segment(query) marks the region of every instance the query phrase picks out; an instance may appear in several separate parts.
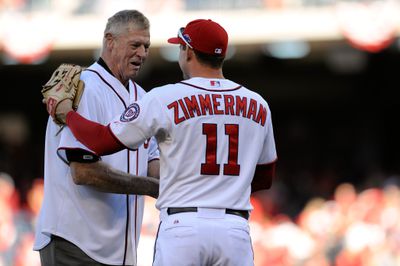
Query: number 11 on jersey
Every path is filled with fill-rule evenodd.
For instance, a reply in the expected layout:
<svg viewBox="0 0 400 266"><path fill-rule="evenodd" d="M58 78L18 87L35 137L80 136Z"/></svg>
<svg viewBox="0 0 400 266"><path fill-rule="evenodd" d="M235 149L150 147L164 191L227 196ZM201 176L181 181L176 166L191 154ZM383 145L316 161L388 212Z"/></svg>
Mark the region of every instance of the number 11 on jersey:
<svg viewBox="0 0 400 266"><path fill-rule="evenodd" d="M225 141L223 138L218 140L217 131L217 124L204 123L202 129L202 134L206 136L206 144L205 163L201 163L201 175L219 175L220 171L220 164L217 164L217 147L218 141ZM240 166L237 161L238 159L238 143L239 125L235 124L225 124L225 135L227 135L229 144L228 149L228 163L223 165L223 174L225 175L238 176L240 173Z"/></svg>

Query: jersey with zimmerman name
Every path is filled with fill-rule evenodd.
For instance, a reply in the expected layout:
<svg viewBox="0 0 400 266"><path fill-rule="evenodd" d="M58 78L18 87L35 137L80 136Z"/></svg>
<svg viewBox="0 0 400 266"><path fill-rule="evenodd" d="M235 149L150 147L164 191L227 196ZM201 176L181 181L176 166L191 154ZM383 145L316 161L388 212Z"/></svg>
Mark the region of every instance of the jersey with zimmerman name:
<svg viewBox="0 0 400 266"><path fill-rule="evenodd" d="M277 159L270 109L267 103L260 95L226 79L209 79L196 77L179 83L166 85L152 90L136 103L130 105L128 109L119 117L115 118L110 124L110 128L115 136L128 147L135 148L150 136L155 135L159 144L160 158L160 195L155 206L160 209L170 207L193 207L226 208L245 210L252 210L250 202L251 184L257 165L271 163Z"/></svg>
<svg viewBox="0 0 400 266"><path fill-rule="evenodd" d="M75 139L68 127L64 128L60 135L56 136L56 132L60 129L49 118L46 134L44 199L37 226L34 249L39 250L49 243L51 234L62 237L76 245L93 259L104 264L113 265L122 265L125 257L125 265L136 265L136 251L142 219L144 206L144 200L142 196L107 193L101 192L92 187L84 185L76 185L73 181L70 169L66 163L65 149L80 149L94 153ZM85 89L79 107L77 111L85 117L105 125L109 123L115 115L122 113L130 103L142 97L146 92L133 82L129 82L129 91L113 76L98 63L95 63L82 72L81 78L85 83ZM136 150L123 150L117 153L102 157L102 161L119 170L136 175L147 176L148 161L158 158L157 142L153 140L147 141Z"/></svg>

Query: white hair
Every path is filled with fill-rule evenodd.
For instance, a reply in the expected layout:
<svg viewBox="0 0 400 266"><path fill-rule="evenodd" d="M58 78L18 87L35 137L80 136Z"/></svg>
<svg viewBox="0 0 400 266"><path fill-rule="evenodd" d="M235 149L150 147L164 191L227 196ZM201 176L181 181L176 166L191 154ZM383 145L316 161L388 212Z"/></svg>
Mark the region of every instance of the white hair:
<svg viewBox="0 0 400 266"><path fill-rule="evenodd" d="M133 28L141 30L150 28L150 23L146 16L145 16L140 12L136 10L123 10L118 12L109 18L104 31L104 35L109 33L113 35L118 35Z"/></svg>

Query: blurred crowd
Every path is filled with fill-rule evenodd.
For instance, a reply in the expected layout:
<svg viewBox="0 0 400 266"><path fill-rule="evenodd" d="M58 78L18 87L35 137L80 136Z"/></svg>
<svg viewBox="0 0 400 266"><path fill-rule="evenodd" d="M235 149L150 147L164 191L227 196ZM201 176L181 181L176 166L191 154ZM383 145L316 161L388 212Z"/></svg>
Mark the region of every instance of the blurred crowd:
<svg viewBox="0 0 400 266"><path fill-rule="evenodd" d="M0 172L0 260L0 266L40 266L40 261L38 252L34 252L32 249L34 238L34 228L37 216L40 209L43 196L43 179L38 178L34 180L26 195L26 203L22 204L20 200L21 196L12 177L8 174L4 172Z"/></svg>
<svg viewBox="0 0 400 266"><path fill-rule="evenodd" d="M393 266L400 265L400 187L394 183L381 188L370 188L357 192L356 188L350 183L344 183L337 186L331 199L317 198L311 198L297 216L293 219L282 213L270 215L263 211L265 202L257 198L253 198L253 203L255 210L252 215L251 224L252 236L255 253L256 266L331 266Z"/></svg>
<svg viewBox="0 0 400 266"><path fill-rule="evenodd" d="M337 186L331 198L314 197L308 200L299 213L293 217L279 211L273 195L276 193L274 186L271 191L259 192L252 197L252 203L254 207L250 220L251 233L254 249L256 266L391 266L400 265L400 192L399 179L392 179L396 182L389 182L383 187L372 187L359 191L351 183L343 183ZM40 208L43 195L43 180L39 178L34 180L25 197L27 203L21 203L21 197L12 177L4 172L0 172L0 266L33 266L40 265L39 255L32 248L36 218ZM141 237L139 247L139 257L138 266L151 266L154 240L158 226L158 211L154 206L155 200L146 196L146 204Z"/></svg>

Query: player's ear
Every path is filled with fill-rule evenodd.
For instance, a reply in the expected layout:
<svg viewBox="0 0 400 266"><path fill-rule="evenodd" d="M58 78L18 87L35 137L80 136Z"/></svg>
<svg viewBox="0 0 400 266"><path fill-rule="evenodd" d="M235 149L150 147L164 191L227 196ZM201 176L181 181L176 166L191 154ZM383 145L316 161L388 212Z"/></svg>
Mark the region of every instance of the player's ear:
<svg viewBox="0 0 400 266"><path fill-rule="evenodd" d="M187 61L191 61L195 55L194 52L194 50L188 47L186 47L186 52L185 50L186 54L186 59Z"/></svg>
<svg viewBox="0 0 400 266"><path fill-rule="evenodd" d="M108 48L112 48L114 44L115 39L113 35L110 33L105 33L104 38L105 46Z"/></svg>

